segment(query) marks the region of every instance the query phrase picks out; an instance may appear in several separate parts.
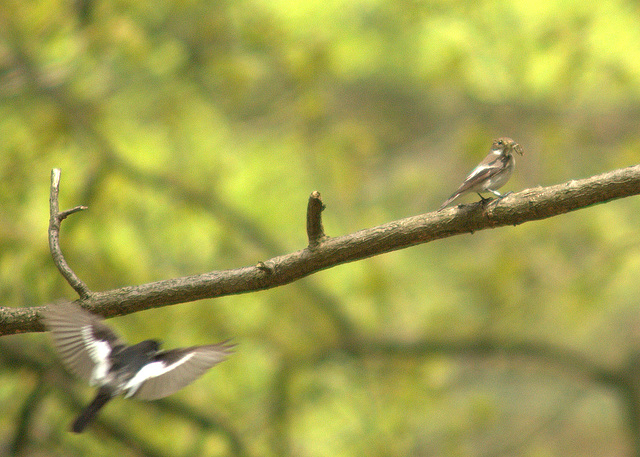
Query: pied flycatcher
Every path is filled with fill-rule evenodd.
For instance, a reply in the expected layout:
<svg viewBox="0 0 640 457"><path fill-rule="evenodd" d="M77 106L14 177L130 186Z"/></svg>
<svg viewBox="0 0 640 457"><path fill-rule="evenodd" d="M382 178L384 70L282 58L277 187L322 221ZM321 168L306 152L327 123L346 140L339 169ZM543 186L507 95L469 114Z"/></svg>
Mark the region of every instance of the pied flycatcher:
<svg viewBox="0 0 640 457"><path fill-rule="evenodd" d="M100 386L97 395L93 401L74 421L71 430L76 433L80 433L103 406L116 395L123 394L126 398L134 396L146 400L158 399L172 394L194 381L212 367L226 358L234 346L225 342L213 345L189 347L160 352L160 343L155 340L146 340L132 346L125 345L113 331L103 323L101 318L72 303L64 303L49 306L43 313L45 326L51 331L54 344L68 370L92 385Z"/></svg>
<svg viewBox="0 0 640 457"><path fill-rule="evenodd" d="M467 177L457 191L442 204L438 211L442 210L461 195L471 192L476 192L484 202L485 198L479 192L491 192L500 199L509 194L502 194L496 191L507 182L511 175L515 166L515 159L513 155L514 151L523 156L523 148L513 140L507 137L503 137L493 142L490 152L485 158Z"/></svg>

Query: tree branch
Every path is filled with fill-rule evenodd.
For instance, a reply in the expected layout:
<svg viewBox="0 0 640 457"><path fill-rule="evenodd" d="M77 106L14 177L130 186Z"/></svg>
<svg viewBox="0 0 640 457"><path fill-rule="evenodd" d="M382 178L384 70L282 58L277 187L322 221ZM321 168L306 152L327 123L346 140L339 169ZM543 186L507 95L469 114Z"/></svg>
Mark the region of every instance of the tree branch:
<svg viewBox="0 0 640 457"><path fill-rule="evenodd" d="M317 190L311 193L309 198L307 210L307 232L309 244L309 248L313 248L319 245L322 240L326 237L323 229L321 214L325 207L321 199L321 195Z"/></svg>
<svg viewBox="0 0 640 457"><path fill-rule="evenodd" d="M106 317L127 314L146 309L179 303L267 289L290 283L324 269L388 252L464 233L472 233L479 230L523 223L547 218L615 199L640 194L640 164L584 179L548 187L528 189L504 198L495 205L483 206L480 202L402 219L347 235L325 239L318 246L276 257L253 266L217 271L94 293L80 301L89 309ZM23 309L0 308L0 334L8 334L44 330L37 317L42 307Z"/></svg>
<svg viewBox="0 0 640 457"><path fill-rule="evenodd" d="M38 372L38 378L35 386L32 391L27 397L22 407L16 423L16 428L9 447L9 455L13 455L17 456L26 454L25 449L27 449L29 444L29 434L34 418L37 413L38 408L45 398L48 388L45 384L42 372Z"/></svg>
<svg viewBox="0 0 640 457"><path fill-rule="evenodd" d="M79 278L68 265L61 251L59 240L59 235L61 223L65 218L74 213L88 208L85 206L79 206L60 212L58 199L59 193L59 186L61 173L60 169L54 168L51 174L50 201L49 243L54 263L65 279L83 299L89 298L91 293L89 289Z"/></svg>

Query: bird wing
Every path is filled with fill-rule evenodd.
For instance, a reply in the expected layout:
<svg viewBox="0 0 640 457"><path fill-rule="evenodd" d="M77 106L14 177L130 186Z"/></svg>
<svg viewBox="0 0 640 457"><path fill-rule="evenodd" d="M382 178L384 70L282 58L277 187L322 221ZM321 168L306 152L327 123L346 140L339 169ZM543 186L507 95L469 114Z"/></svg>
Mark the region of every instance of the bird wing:
<svg viewBox="0 0 640 457"><path fill-rule="evenodd" d="M497 156L493 154L489 154L467 177L455 193L459 195L465 192L474 190L474 187L481 183L483 183L494 175L504 170L504 161L503 156Z"/></svg>
<svg viewBox="0 0 640 457"><path fill-rule="evenodd" d="M134 395L140 399L152 400L164 397L172 394L186 386L202 375L210 368L226 359L235 345L223 342L218 344L171 350L157 354L154 361L144 366L128 383L126 388L130 390L128 396Z"/></svg>
<svg viewBox="0 0 640 457"><path fill-rule="evenodd" d="M51 332L54 344L68 370L93 385L99 384L106 375L111 365L109 358L113 348L125 345L114 332L102 322L101 318L88 312L77 305L69 302L60 304L51 305L43 312L44 324Z"/></svg>
<svg viewBox="0 0 640 457"><path fill-rule="evenodd" d="M502 156L491 153L483 159L483 160L465 179L456 192L451 195L441 206L438 211L440 211L458 197L464 193L478 190L482 190L480 186L497 173L499 173L504 170L503 160Z"/></svg>

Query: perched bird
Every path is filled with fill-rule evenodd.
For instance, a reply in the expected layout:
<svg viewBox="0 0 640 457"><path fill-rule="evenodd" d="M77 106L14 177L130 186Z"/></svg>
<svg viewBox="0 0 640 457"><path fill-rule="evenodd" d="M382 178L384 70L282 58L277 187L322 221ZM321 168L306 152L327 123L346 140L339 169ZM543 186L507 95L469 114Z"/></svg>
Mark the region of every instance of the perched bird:
<svg viewBox="0 0 640 457"><path fill-rule="evenodd" d="M160 351L160 343L155 340L146 340L129 347L97 316L72 303L50 305L43 313L45 325L52 334L54 344L61 356L63 362L70 371L90 384L100 386L94 401L74 420L71 430L80 434L104 404L121 393L127 398L133 396L146 400L158 399L174 393L192 382L229 355L234 345L223 342L219 344L176 349L167 351Z"/></svg>
<svg viewBox="0 0 640 457"><path fill-rule="evenodd" d="M523 151L522 147L510 138L505 137L494 141L489 153L485 158L467 177L457 191L442 204L438 211L442 210L461 195L471 192L477 192L481 199L485 200L479 192L491 192L500 199L509 194L500 194L497 190L507 182L511 175L515 166L515 159L513 155L514 151L523 156Z"/></svg>

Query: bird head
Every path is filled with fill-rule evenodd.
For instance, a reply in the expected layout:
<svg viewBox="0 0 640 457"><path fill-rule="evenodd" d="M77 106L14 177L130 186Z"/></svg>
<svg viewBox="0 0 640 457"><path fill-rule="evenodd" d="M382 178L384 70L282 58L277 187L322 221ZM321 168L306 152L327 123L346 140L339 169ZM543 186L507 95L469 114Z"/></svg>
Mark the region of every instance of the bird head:
<svg viewBox="0 0 640 457"><path fill-rule="evenodd" d="M142 352L149 354L154 354L158 352L159 351L161 346L161 342L157 340L146 340L136 345L140 350Z"/></svg>
<svg viewBox="0 0 640 457"><path fill-rule="evenodd" d="M498 139L494 141L491 149L495 151L495 150L509 153L514 152L514 151L523 156L523 149L520 145L510 138L506 137Z"/></svg>

